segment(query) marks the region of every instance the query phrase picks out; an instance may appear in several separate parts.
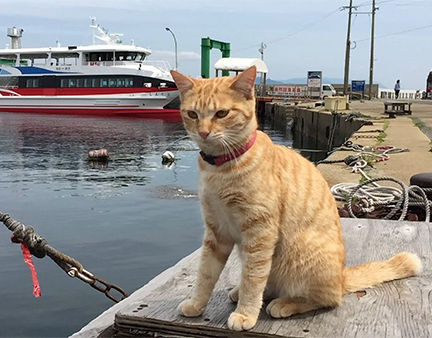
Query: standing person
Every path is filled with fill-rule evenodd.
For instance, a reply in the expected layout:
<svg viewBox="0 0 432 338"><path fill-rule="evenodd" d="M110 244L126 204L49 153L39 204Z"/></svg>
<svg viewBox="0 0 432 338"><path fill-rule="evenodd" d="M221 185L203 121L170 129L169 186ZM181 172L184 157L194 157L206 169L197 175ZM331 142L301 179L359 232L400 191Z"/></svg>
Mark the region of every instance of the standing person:
<svg viewBox="0 0 432 338"><path fill-rule="evenodd" d="M399 78L396 82L394 89L395 93L395 98L398 99L400 90L400 82Z"/></svg>

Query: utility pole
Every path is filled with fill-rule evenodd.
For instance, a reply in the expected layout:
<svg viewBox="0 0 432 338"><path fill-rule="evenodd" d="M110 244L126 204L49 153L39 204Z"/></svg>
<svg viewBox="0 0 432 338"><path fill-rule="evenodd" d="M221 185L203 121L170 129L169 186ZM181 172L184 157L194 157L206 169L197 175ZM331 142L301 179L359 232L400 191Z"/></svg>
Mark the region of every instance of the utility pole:
<svg viewBox="0 0 432 338"><path fill-rule="evenodd" d="M375 7L375 0L373 0L372 3L372 10L371 14L372 14L371 35L371 39L370 60L370 65L369 86L369 100L373 99L372 98L373 75L374 59L374 45L375 25L375 12L379 8Z"/></svg>
<svg viewBox="0 0 432 338"><path fill-rule="evenodd" d="M350 36L351 26L352 8L353 8L352 4L353 0L350 0L348 20L347 36L346 43L345 63L344 82L344 95L348 95L349 72L350 54L351 45ZM344 7L342 8L346 8L348 7Z"/></svg>
<svg viewBox="0 0 432 338"><path fill-rule="evenodd" d="M261 44L260 50L259 48L258 52L259 51L261 55L261 60L265 59L264 58L264 50L267 46L266 43L265 45L263 41Z"/></svg>
<svg viewBox="0 0 432 338"><path fill-rule="evenodd" d="M261 96L265 96L266 90L265 91L266 83L266 75L265 73L261 73L260 88L260 94ZM264 51L267 47L267 45L262 42L261 45L260 49L258 51L260 52L261 56L261 60L264 60Z"/></svg>

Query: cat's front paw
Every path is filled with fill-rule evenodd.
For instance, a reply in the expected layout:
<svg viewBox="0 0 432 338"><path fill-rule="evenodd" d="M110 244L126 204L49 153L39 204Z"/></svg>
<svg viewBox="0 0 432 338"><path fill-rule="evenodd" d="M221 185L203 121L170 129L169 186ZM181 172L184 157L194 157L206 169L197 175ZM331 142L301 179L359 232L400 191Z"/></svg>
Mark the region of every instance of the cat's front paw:
<svg viewBox="0 0 432 338"><path fill-rule="evenodd" d="M205 306L204 304L204 306L195 301L191 299L187 299L180 303L178 307L178 311L179 311L181 315L188 317L195 317L199 316L204 312Z"/></svg>
<svg viewBox="0 0 432 338"><path fill-rule="evenodd" d="M236 312L233 312L229 317L228 321L228 325L229 329L236 331L239 331L248 330L254 327L257 321L257 317L253 317L244 315Z"/></svg>

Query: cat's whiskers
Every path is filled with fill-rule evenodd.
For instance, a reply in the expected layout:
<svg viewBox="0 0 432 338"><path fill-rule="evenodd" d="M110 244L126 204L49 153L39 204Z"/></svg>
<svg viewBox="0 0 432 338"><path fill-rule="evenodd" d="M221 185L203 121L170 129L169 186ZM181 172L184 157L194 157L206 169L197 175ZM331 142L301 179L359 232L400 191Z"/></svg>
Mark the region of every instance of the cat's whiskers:
<svg viewBox="0 0 432 338"><path fill-rule="evenodd" d="M235 148L233 144L229 141L229 138L222 138L221 140L226 146L228 150L228 155L234 154L235 152ZM232 159L234 162L235 166L237 166L238 162L237 156Z"/></svg>
<svg viewBox="0 0 432 338"><path fill-rule="evenodd" d="M220 139L220 143L223 149L223 155L227 155L231 152L230 151L227 145L223 139Z"/></svg>
<svg viewBox="0 0 432 338"><path fill-rule="evenodd" d="M241 148L243 146L238 139L238 135L231 135L228 133L227 132L224 136L224 139L230 143L230 145L232 145L235 150Z"/></svg>

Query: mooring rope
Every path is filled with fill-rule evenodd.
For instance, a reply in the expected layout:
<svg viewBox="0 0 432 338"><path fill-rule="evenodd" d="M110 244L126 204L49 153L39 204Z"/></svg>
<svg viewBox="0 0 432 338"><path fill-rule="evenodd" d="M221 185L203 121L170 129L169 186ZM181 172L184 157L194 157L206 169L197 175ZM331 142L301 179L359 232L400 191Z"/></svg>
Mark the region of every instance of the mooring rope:
<svg viewBox="0 0 432 338"><path fill-rule="evenodd" d="M430 209L432 205L432 201L428 200L426 193L432 192L432 188L421 188L415 185L409 186L405 185L401 180L391 177L386 177L370 178L360 170L360 171L367 180L359 184L347 183L342 183L334 185L331 190L335 198L338 200L347 202L347 207L350 217L356 218L352 209L354 200L357 200L362 212L372 212L378 207L387 206L392 209L383 219L391 219L397 212L401 210L401 214L398 220L405 220L409 206L419 206L423 208L426 214L425 219L426 223L430 221ZM400 185L401 189L393 187L383 187L376 183L379 181L391 181ZM369 186L373 183L373 187Z"/></svg>
<svg viewBox="0 0 432 338"><path fill-rule="evenodd" d="M77 277L99 291L104 293L107 297L116 302L128 297L127 293L122 289L99 278L83 268L82 264L73 258L59 251L50 245L48 243L43 237L37 234L32 226L22 224L8 215L0 211L0 220L13 234L13 242L25 243L28 247L32 255L38 258L42 258L48 256L71 277ZM119 299L111 294L111 289L115 290L121 294L121 298Z"/></svg>
<svg viewBox="0 0 432 338"><path fill-rule="evenodd" d="M321 164L325 164L344 163L350 166L354 165L357 161L362 160L378 162L390 160L390 154L405 152L409 152L411 150L408 148L398 148L391 146L363 146L355 144L350 141L346 141L344 144L339 147L335 148L330 152L328 153L329 155L337 151L352 151L357 153L354 155L349 155L342 159L334 160L325 159L318 162L317 161L317 165Z"/></svg>

